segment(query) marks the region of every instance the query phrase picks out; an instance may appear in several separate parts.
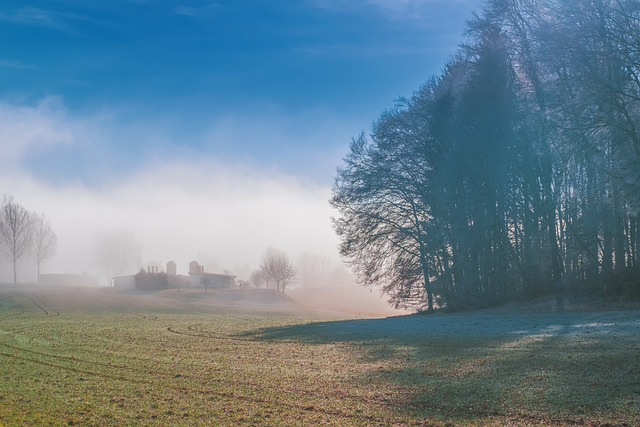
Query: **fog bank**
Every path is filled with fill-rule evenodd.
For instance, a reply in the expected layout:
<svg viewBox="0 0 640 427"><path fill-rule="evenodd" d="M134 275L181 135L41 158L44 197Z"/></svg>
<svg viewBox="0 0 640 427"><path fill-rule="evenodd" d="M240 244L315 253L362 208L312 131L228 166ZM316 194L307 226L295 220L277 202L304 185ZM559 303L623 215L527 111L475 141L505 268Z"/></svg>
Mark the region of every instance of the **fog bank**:
<svg viewBox="0 0 640 427"><path fill-rule="evenodd" d="M58 237L57 255L43 264L43 273L88 273L99 277L106 283L106 274L96 260L96 246L101 237L118 230L130 232L140 244L141 266L164 264L170 260L176 261L179 273L186 273L188 262L196 260L207 267L230 271L256 268L264 251L272 246L288 254L293 261L303 252L322 254L337 263L337 239L331 228L330 177L318 181L298 172L306 164L326 162L337 153L303 157L293 168L271 161L278 156L277 138L301 139L301 129L295 129L291 120L273 120L272 129L266 123L278 113L270 112L264 117L241 116L236 120L214 121L200 143L190 134L193 149L182 148L181 137L150 118L140 118L131 123L123 112L116 109L85 113L69 112L60 98L48 98L33 104L0 103L0 136L3 141L3 156L0 160L0 194L12 194L18 203L31 211L45 213ZM247 139L247 155L232 161L226 148L240 144L239 137ZM22 281L29 281L29 259L21 267ZM262 161L269 146L275 147L270 160ZM326 133L313 136L335 141L336 136ZM259 146L260 152L251 152Z"/></svg>

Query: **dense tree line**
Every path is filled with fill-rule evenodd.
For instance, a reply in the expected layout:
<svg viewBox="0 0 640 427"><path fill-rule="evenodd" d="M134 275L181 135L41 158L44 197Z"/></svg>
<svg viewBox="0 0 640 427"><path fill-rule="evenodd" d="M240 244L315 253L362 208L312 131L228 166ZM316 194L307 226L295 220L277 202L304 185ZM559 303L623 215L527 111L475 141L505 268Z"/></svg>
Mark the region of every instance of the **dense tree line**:
<svg viewBox="0 0 640 427"><path fill-rule="evenodd" d="M589 290L624 296L640 296L639 235L640 193L640 3L635 0L488 0L468 24L468 41L449 62L441 75L431 79L408 99L401 99L375 121L371 133L355 138L337 174L331 202L340 214L333 222L341 241L340 253L352 265L362 283L380 285L396 306L433 310L435 306L464 307L494 304L516 299Z"/></svg>
<svg viewBox="0 0 640 427"><path fill-rule="evenodd" d="M42 262L55 254L57 243L57 237L45 215L31 212L15 201L12 196L4 195L0 203L0 252L11 262L13 275L13 283L18 284L18 268L19 262L29 255L33 256L37 266L38 282L40 277L40 270Z"/></svg>

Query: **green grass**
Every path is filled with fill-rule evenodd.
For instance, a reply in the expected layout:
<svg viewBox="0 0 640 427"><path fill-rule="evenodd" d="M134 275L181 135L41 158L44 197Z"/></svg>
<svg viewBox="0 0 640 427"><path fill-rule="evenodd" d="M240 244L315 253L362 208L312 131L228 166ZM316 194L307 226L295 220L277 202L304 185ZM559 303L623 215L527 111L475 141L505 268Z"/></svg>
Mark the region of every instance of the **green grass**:
<svg viewBox="0 0 640 427"><path fill-rule="evenodd" d="M570 336L429 337L423 333L388 334L380 320L337 321L336 315L285 309L247 309L198 304L192 294L188 300L151 299L106 293L68 296L14 292L0 295L0 425L190 425L301 425L372 425L640 425L640 343L636 335L599 336L590 338ZM384 320L385 325L396 322L402 330L403 318ZM92 310L84 309L84 301L91 301Z"/></svg>

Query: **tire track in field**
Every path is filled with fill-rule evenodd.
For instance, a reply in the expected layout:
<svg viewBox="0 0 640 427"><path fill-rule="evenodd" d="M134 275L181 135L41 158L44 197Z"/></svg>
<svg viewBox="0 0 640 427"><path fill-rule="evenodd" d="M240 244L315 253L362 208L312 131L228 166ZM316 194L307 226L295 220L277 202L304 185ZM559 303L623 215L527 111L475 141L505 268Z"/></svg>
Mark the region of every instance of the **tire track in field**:
<svg viewBox="0 0 640 427"><path fill-rule="evenodd" d="M111 301L107 301L100 297L93 295L92 294L92 298L107 306L123 313L133 315L141 318L147 320L155 320L159 317L155 315L146 315L132 311L123 305L117 304Z"/></svg>
<svg viewBox="0 0 640 427"><path fill-rule="evenodd" d="M196 329L195 325L187 326L187 331L181 331L174 327L167 327L168 331L175 334L208 339L217 339L233 341L250 342L256 342L277 344L280 343L299 344L304 342L298 340L284 339L263 339L256 337L246 337L235 335L212 331L203 331ZM334 345L341 346L337 343L331 343Z"/></svg>
<svg viewBox="0 0 640 427"><path fill-rule="evenodd" d="M0 355L11 359L15 359L25 361L44 366L57 368L62 370L105 378L129 382L145 384L152 384L152 382L148 380L135 380L122 376L100 373L82 369L66 366L59 364L36 359L9 353L0 352ZM88 364L93 362L81 362ZM23 350L19 350L29 352L28 350ZM36 351L32 353L38 354Z"/></svg>
<svg viewBox="0 0 640 427"><path fill-rule="evenodd" d="M41 297L34 295L28 297L31 302L35 305L47 315L58 316L60 315L60 312L59 312L43 301Z"/></svg>
<svg viewBox="0 0 640 427"><path fill-rule="evenodd" d="M160 387L172 389L179 392L197 393L206 396L212 395L231 400L271 405L275 407L285 407L296 410L302 413L307 412L314 412L339 418L365 420L376 423L375 425L389 425L389 419L361 414L357 414L344 410L335 410L319 407L312 403L307 404L282 402L277 399L269 399L227 391L206 390L174 385L161 384ZM137 378L133 378L72 367L9 353L0 351L0 357L4 357L31 363L42 366L55 368L70 372L112 380L120 381L128 383L156 386L160 385L155 381ZM296 395L303 394L312 397L324 397L311 392L302 392L298 390ZM259 384L244 383L251 388L259 390L265 386ZM352 401L363 403L370 403L370 400L358 399ZM403 425L423 425L419 421ZM229 383L222 380L216 380L221 383ZM92 362L82 362L87 364ZM30 351L21 349L21 351ZM340 399L344 400L345 396Z"/></svg>
<svg viewBox="0 0 640 427"><path fill-rule="evenodd" d="M46 315L59 316L60 312L47 303L40 297L36 295L31 295L16 293L11 294L0 297L0 302L10 299L22 296L27 299L41 311ZM26 312L23 309L22 313Z"/></svg>
<svg viewBox="0 0 640 427"><path fill-rule="evenodd" d="M49 312L41 305L36 301L34 297L28 297L32 304L33 304L41 310L45 315L49 315Z"/></svg>
<svg viewBox="0 0 640 427"><path fill-rule="evenodd" d="M188 326L186 331L181 331L174 327L167 327L167 331L175 334L194 337L201 338L218 339L234 341L255 342L255 339L234 336L222 333L210 332L205 333L201 331L196 330L194 326ZM282 342L287 342L285 341L279 341Z"/></svg>
<svg viewBox="0 0 640 427"><path fill-rule="evenodd" d="M150 375L154 378L162 379L191 378L187 375L178 377L174 372L166 372L93 361L86 361L74 356L61 356L24 348L1 342L0 346L8 348L17 352L28 353L34 357L29 357L15 353L0 352L0 356L75 373L128 383L158 386L158 381L141 378L133 378L125 374L109 373L84 368L65 365L64 362L103 367L107 371L124 370L144 376ZM240 393L232 391L219 391L207 389L201 389L176 385L160 384L161 387L183 392L195 393L208 396L213 395L234 400L277 406L283 406L303 412L315 412L327 415L351 419L363 419L374 422L378 425L386 425L388 420L362 414L353 414L345 410L333 410L317 406L322 405L314 402L330 401L336 397L316 392L299 387L289 386L282 390L288 394L307 397L310 403L283 403L275 399L269 399ZM264 384L258 382L233 380L233 385L246 387L249 391L258 391L264 388ZM342 401L349 400L357 406L370 404L370 399L345 395L340 392L338 398ZM230 386L230 382L223 378L209 378L208 381L215 383ZM52 359L52 361L40 360L38 356ZM248 339L238 339L244 341L252 341ZM334 392L338 393L337 387Z"/></svg>
<svg viewBox="0 0 640 427"><path fill-rule="evenodd" d="M211 331L201 331L196 329L193 325L187 327L187 331L183 331L171 326L167 327L167 331L175 334L199 338L212 339L218 339L231 341L250 342L255 342L275 344L285 343L288 344L311 344L301 340L289 339L267 338L245 336L234 335ZM344 342L331 342L332 346L340 348L347 348L351 347L351 344Z"/></svg>
<svg viewBox="0 0 640 427"><path fill-rule="evenodd" d="M144 374L148 374L150 370L131 367L124 365L119 365L95 361L87 361L74 356L69 356L57 355L24 348L2 342L0 342L0 345L11 349L17 351L45 357L55 360L74 362L91 365L101 366L110 369L120 369L127 370Z"/></svg>
<svg viewBox="0 0 640 427"><path fill-rule="evenodd" d="M144 375L152 375L155 377L176 378L175 373L171 372L162 372L158 370L151 370L147 368L139 368L122 365L117 365L110 363L83 360L75 356L67 356L51 354L39 351L32 350L6 343L0 341L0 345L19 352L28 353L35 356L40 356L52 359L61 362L65 361L72 362L94 366L100 366L109 369L121 369ZM234 384L241 385L257 389L261 387L259 383L244 381L234 381ZM225 379L209 378L209 381L219 383L225 383ZM38 363L38 361L14 354L11 357L21 358ZM65 366L56 364L49 362L49 366L57 366L65 370ZM189 378L189 375L181 375L181 377ZM100 376L100 374L94 372L93 375ZM6 353L0 353L0 355L9 355Z"/></svg>

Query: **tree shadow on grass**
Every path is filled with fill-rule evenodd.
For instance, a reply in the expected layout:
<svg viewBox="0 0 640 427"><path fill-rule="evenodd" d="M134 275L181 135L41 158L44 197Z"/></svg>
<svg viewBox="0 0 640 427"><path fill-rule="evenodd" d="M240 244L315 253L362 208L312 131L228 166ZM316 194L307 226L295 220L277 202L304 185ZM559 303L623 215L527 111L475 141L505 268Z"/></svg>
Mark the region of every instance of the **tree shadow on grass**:
<svg viewBox="0 0 640 427"><path fill-rule="evenodd" d="M311 344L342 344L353 354L354 363L363 365L362 383L370 382L400 390L390 403L393 411L417 420L429 419L464 424L481 421L551 424L640 425L640 312L611 312L605 313L491 314L423 316L418 315L393 318L313 323L255 330L244 334L248 339L295 342Z"/></svg>

